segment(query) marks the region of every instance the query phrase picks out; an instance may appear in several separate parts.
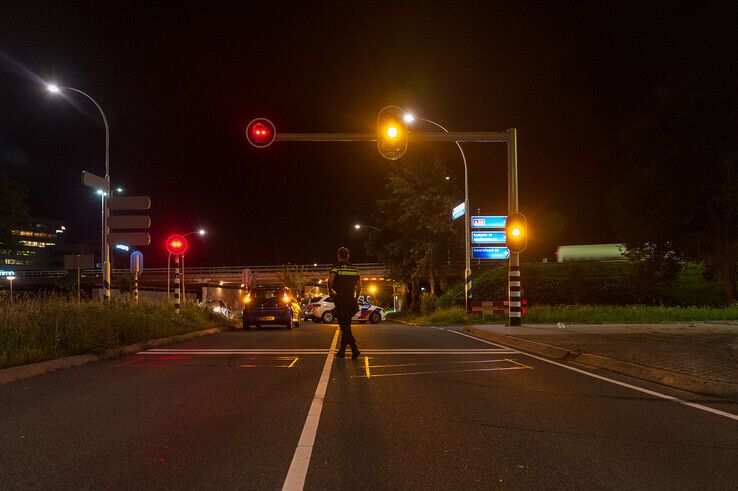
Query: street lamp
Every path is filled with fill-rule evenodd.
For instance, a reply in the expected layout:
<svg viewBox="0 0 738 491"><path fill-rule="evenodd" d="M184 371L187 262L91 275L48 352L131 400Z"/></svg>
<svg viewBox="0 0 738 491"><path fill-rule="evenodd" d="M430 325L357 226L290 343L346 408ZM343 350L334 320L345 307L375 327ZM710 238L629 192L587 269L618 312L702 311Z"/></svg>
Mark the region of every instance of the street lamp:
<svg viewBox="0 0 738 491"><path fill-rule="evenodd" d="M9 276L7 276L8 282L9 280L10 290L10 302L12 305L13 301L13 282L16 278L15 276L11 275Z"/></svg>
<svg viewBox="0 0 738 491"><path fill-rule="evenodd" d="M465 241L465 272L464 276L465 282L465 302L467 313L471 312L471 306L469 300L469 291L471 288L471 266L470 243L470 215L468 189L468 170L467 161L463 149L457 140L456 144L460 152L464 166L464 189ZM446 128L439 124L428 119L417 117L407 112L404 116L404 121L409 124L417 120L432 124L447 133L449 132ZM450 180L449 175L444 179Z"/></svg>
<svg viewBox="0 0 738 491"><path fill-rule="evenodd" d="M356 230L360 230L363 227L369 228L378 231L380 231L380 229L374 226L362 224L358 224L358 223L354 225L354 229Z"/></svg>
<svg viewBox="0 0 738 491"><path fill-rule="evenodd" d="M107 227L107 223L109 212L106 200L107 196L103 189L98 191L102 198L103 209L102 216L102 237L101 266L103 282L103 302L110 302L110 249L108 241ZM95 99L85 92L72 87L60 87L55 84L47 84L46 89L53 94L58 94L64 91L71 91L82 95L88 99L96 106L100 113L105 127L105 180L107 185L107 189L110 190L109 155L109 125L104 111Z"/></svg>

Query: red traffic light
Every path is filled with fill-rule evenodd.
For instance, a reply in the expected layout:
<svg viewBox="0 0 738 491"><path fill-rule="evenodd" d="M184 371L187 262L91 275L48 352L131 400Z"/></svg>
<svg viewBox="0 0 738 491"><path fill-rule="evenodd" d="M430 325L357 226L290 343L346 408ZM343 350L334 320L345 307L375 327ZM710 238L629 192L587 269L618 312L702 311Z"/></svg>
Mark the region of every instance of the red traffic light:
<svg viewBox="0 0 738 491"><path fill-rule="evenodd" d="M252 146L259 148L266 148L274 142L276 135L276 130L274 124L269 120L265 118L256 118L247 125L245 130L247 139Z"/></svg>
<svg viewBox="0 0 738 491"><path fill-rule="evenodd" d="M168 237L166 241L166 247L169 253L177 255L185 253L188 247L186 239L181 235L173 235Z"/></svg>

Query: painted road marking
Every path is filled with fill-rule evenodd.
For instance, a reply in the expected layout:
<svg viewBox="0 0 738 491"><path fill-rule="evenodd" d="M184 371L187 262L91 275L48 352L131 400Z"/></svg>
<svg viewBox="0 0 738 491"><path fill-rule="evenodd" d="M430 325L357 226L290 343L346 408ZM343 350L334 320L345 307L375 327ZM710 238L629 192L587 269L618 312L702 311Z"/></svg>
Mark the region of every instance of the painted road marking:
<svg viewBox="0 0 738 491"><path fill-rule="evenodd" d="M267 359L268 360L283 360L292 361L288 364L284 363L279 365L249 364L240 364L239 366L243 368L292 368L296 363L299 359L299 357L276 357ZM251 358L249 359L257 360L257 358Z"/></svg>
<svg viewBox="0 0 738 491"><path fill-rule="evenodd" d="M738 415L709 407L701 404L685 401L676 397L637 386L606 377L541 357L529 353L521 352L523 355L585 375L591 377L608 382L657 397L701 410L710 413L738 421ZM470 338L490 345L502 347L501 345L464 333L448 329L444 329L450 332Z"/></svg>
<svg viewBox="0 0 738 491"><path fill-rule="evenodd" d="M329 380L339 333L340 330L336 330L329 350L326 359L311 406L289 469L283 485L283 491L301 491L304 487L306 477L321 415L324 400Z"/></svg>
<svg viewBox="0 0 738 491"><path fill-rule="evenodd" d="M370 374L368 359L366 356L365 358L366 375L354 375L353 378L368 378L383 377L406 376L428 374L457 373L464 372L501 371L511 370L532 369L531 367L507 358L503 359L481 360L473 360L442 362L410 363L383 365L374 365L370 367L374 369L414 367L423 366L452 365L466 364L505 363L511 364L511 366L492 367L482 368L456 369L432 370L391 373L376 373Z"/></svg>
<svg viewBox="0 0 738 491"><path fill-rule="evenodd" d="M318 350L271 349L265 350L234 349L154 349L135 353L139 355L189 355L212 356L255 355L326 355L330 352L324 349ZM519 351L507 348L496 349L409 349L363 349L362 353L369 355L451 355L503 354L519 354Z"/></svg>

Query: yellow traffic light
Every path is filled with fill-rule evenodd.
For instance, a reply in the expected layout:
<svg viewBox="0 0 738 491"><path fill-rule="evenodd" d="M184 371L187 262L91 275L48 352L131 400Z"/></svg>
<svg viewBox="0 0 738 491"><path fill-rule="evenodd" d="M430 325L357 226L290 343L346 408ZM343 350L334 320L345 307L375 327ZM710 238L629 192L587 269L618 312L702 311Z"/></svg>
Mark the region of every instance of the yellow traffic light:
<svg viewBox="0 0 738 491"><path fill-rule="evenodd" d="M507 246L511 252L519 253L526 249L527 243L527 221L524 215L517 213L507 216L506 227L506 238Z"/></svg>
<svg viewBox="0 0 738 491"><path fill-rule="evenodd" d="M387 106L380 111L377 118L377 147L380 154L385 158L392 160L396 160L402 157L407 149L407 129L403 118L404 114L403 110L396 106Z"/></svg>

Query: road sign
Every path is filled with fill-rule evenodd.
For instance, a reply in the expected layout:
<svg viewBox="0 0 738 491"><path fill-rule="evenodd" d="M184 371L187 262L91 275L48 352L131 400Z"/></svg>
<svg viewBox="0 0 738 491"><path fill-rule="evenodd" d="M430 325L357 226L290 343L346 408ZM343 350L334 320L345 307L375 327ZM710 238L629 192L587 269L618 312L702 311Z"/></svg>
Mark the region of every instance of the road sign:
<svg viewBox="0 0 738 491"><path fill-rule="evenodd" d="M122 215L120 216L110 216L108 222L110 229L148 229L151 224L150 216L140 215Z"/></svg>
<svg viewBox="0 0 738 491"><path fill-rule="evenodd" d="M130 256L130 269L132 274L141 273L143 270L143 253L140 251L133 251Z"/></svg>
<svg viewBox="0 0 738 491"><path fill-rule="evenodd" d="M149 234L145 232L110 232L110 242L114 244L124 244L130 246L146 246L150 244L151 239Z"/></svg>
<svg viewBox="0 0 738 491"><path fill-rule="evenodd" d="M508 259L510 255L510 250L506 247L472 247L472 259L490 259L501 260Z"/></svg>
<svg viewBox="0 0 738 491"><path fill-rule="evenodd" d="M452 218L453 220L457 219L465 214L465 203L462 202L462 203L453 208L452 213Z"/></svg>
<svg viewBox="0 0 738 491"><path fill-rule="evenodd" d="M108 201L108 205L111 210L148 210L151 206L151 199L147 196L125 196L123 197L111 197Z"/></svg>
<svg viewBox="0 0 738 491"><path fill-rule="evenodd" d="M474 244L506 244L506 231L471 231L471 242Z"/></svg>
<svg viewBox="0 0 738 491"><path fill-rule="evenodd" d="M507 216L472 216L472 228L484 228L501 229L505 229Z"/></svg>
<svg viewBox="0 0 738 491"><path fill-rule="evenodd" d="M82 171L82 181L85 186L103 191L108 193L108 184L105 178L96 175L86 171Z"/></svg>
<svg viewBox="0 0 738 491"><path fill-rule="evenodd" d="M4 270L0 270L0 276L7 277L11 276L15 276L15 273L12 271Z"/></svg>

